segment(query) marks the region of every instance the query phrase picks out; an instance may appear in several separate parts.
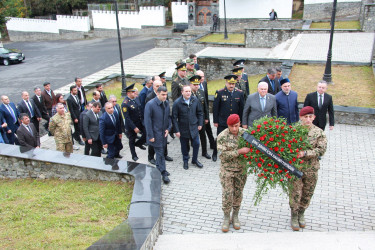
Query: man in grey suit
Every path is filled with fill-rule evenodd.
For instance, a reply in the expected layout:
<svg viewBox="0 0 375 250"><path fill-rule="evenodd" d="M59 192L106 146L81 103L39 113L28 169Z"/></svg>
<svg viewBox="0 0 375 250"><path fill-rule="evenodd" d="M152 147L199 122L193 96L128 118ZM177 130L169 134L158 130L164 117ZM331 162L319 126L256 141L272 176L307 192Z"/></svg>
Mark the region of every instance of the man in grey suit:
<svg viewBox="0 0 375 250"><path fill-rule="evenodd" d="M16 132L20 146L23 146L31 148L39 148L40 146L40 139L39 134L35 127L31 122L30 124L30 119L28 115L25 113L21 113L20 116L21 125L19 127Z"/></svg>
<svg viewBox="0 0 375 250"><path fill-rule="evenodd" d="M94 102L90 111L89 109L83 117L83 131L86 138L86 140L91 150L91 156L94 156L101 157L102 145L99 135L99 118L102 114L101 110L101 106L100 102Z"/></svg>
<svg viewBox="0 0 375 250"><path fill-rule="evenodd" d="M260 82L258 85L258 92L252 94L248 96L244 109L242 119L242 126L247 130L248 126L252 126L254 121L261 118L265 116L271 117L277 115L277 110L276 99L274 95L268 93L268 83L264 82Z"/></svg>

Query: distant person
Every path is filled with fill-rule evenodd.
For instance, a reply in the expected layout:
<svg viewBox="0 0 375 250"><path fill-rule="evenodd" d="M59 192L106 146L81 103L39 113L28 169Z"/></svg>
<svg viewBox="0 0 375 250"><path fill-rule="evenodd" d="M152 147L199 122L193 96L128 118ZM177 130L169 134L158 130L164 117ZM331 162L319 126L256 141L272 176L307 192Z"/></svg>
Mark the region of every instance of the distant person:
<svg viewBox="0 0 375 250"><path fill-rule="evenodd" d="M269 14L270 18L270 20L274 20L278 19L277 14L278 13L274 11L274 9L272 9L272 10Z"/></svg>
<svg viewBox="0 0 375 250"><path fill-rule="evenodd" d="M3 111L0 110L0 143L4 143L9 144L8 137L7 139L7 135L8 127L7 129L8 123L7 125L6 120L4 116Z"/></svg>
<svg viewBox="0 0 375 250"><path fill-rule="evenodd" d="M142 85L145 87L140 91L139 96L140 101L142 110L143 113L144 111L145 105L145 101L148 94L148 92L152 90L153 82L151 77L146 77Z"/></svg>
<svg viewBox="0 0 375 250"><path fill-rule="evenodd" d="M43 97L44 104L50 117L52 117L52 108L54 104L55 100L55 95L51 87L49 82L45 82L43 85L44 89L41 94Z"/></svg>
<svg viewBox="0 0 375 250"><path fill-rule="evenodd" d="M196 71L200 70L199 64L198 64L197 60L197 56L194 54L192 54L188 57L191 59L193 59L194 63L194 68Z"/></svg>
<svg viewBox="0 0 375 250"><path fill-rule="evenodd" d="M103 89L103 85L100 83L99 82L96 86L96 91L100 92L99 93L99 97L102 108L108 100L106 96L105 91Z"/></svg>
<svg viewBox="0 0 375 250"><path fill-rule="evenodd" d="M246 94L249 95L250 93L248 78L248 77L247 73L243 72L245 71L245 60L243 59L242 59L235 61L233 64L233 65L235 68L239 68L242 67L242 74L241 78L244 82L245 81L247 87Z"/></svg>
<svg viewBox="0 0 375 250"><path fill-rule="evenodd" d="M288 120L287 121L288 124L294 123L298 121L299 121L299 112L297 98L298 100L298 95L296 91L291 90L291 84L288 78L285 78L280 81L282 91L279 92L275 95L276 99L277 107L277 111L278 117L283 117Z"/></svg>
<svg viewBox="0 0 375 250"><path fill-rule="evenodd" d="M277 73L276 74L276 79L278 80L279 84L281 80L285 78L282 77L282 71L281 67L275 67L275 69Z"/></svg>
<svg viewBox="0 0 375 250"><path fill-rule="evenodd" d="M37 87L33 89L35 94L32 98L32 99L36 105L43 119L47 121L46 122L44 125L45 130L48 131L48 127L50 118L49 114L45 106L44 96L43 98L41 88Z"/></svg>
<svg viewBox="0 0 375 250"><path fill-rule="evenodd" d="M81 139L80 135L81 135L79 123L80 114L83 110L85 108L81 109L81 105L80 102L81 102L78 96L78 90L76 86L72 85L70 88L70 95L67 99L67 103L70 114L73 122L74 128L73 138L81 145L85 145L85 144Z"/></svg>
<svg viewBox="0 0 375 250"><path fill-rule="evenodd" d="M5 121L7 125L6 129L6 133L9 145L10 144L18 144L18 141L15 136L15 133L20 125L18 119L20 113L19 112L14 103L9 100L8 96L3 95L1 96L2 104L0 107L0 111L1 111L4 117Z"/></svg>
<svg viewBox="0 0 375 250"><path fill-rule="evenodd" d="M62 94L58 93L55 97L54 104L51 111L53 117L57 112L56 108L58 103L62 103L64 108L65 112L69 112L68 109L67 104L66 106L66 101L64 100L64 96Z"/></svg>
<svg viewBox="0 0 375 250"><path fill-rule="evenodd" d="M160 78L161 83L162 81L163 86L167 87L167 86L166 82L167 84L166 77L166 72L163 72L158 75Z"/></svg>
<svg viewBox="0 0 375 250"><path fill-rule="evenodd" d="M276 78L276 75L277 71L273 68L269 68L267 71L267 75L260 80L259 82L266 82L268 85L268 93L273 94L271 95L276 95L281 89L279 85L279 83Z"/></svg>
<svg viewBox="0 0 375 250"><path fill-rule="evenodd" d="M75 82L77 89L77 95L79 99L81 107L81 111L83 111L87 102L86 97L85 91L83 86L82 85L82 78L78 77L75 78Z"/></svg>
<svg viewBox="0 0 375 250"><path fill-rule="evenodd" d="M219 19L216 13L215 15L214 13L213 18L213 31L216 32L218 28Z"/></svg>
<svg viewBox="0 0 375 250"><path fill-rule="evenodd" d="M32 99L29 98L29 93L25 91L23 91L22 94L22 98L23 100L18 104L17 108L20 114L21 113L25 113L29 116L31 121L34 125L36 129L38 132L39 134L39 123L42 118L41 114L35 103Z"/></svg>
<svg viewBox="0 0 375 250"><path fill-rule="evenodd" d="M334 125L334 110L333 105L332 96L326 93L327 89L327 81L321 80L317 85L317 91L312 93L308 94L305 99L304 106L311 106L314 108L314 112L316 117L313 122L314 125L324 130L327 122L326 117L327 111L329 116L329 129L333 131Z"/></svg>
<svg viewBox="0 0 375 250"><path fill-rule="evenodd" d="M90 145L88 144L86 134L85 135L83 120L86 115L88 111L90 111L94 103L88 102L86 106L86 109L81 112L80 115L79 121L80 131L82 136L82 140L83 140L85 144L84 151L84 155L89 155L90 151Z"/></svg>
<svg viewBox="0 0 375 250"><path fill-rule="evenodd" d="M93 91L93 99L89 102L93 103L96 102L100 102L101 104L100 96L100 92L98 91Z"/></svg>
<svg viewBox="0 0 375 250"><path fill-rule="evenodd" d="M86 115L83 118L83 129L86 139L87 143L89 146L91 150L91 156L94 156L101 157L102 145L99 134L99 117L102 115L101 110L101 106L100 102L96 102L92 104L92 106L91 110L87 111Z"/></svg>
<svg viewBox="0 0 375 250"><path fill-rule="evenodd" d="M186 77L187 75L187 68L185 63L183 63L176 67L177 73L177 77L174 79L173 79L171 87L172 91L172 100L175 101L179 96L180 98L181 94L182 86L186 85L190 85L190 83Z"/></svg>
<svg viewBox="0 0 375 250"><path fill-rule="evenodd" d="M21 112L20 116L21 126L17 129L16 133L18 138L19 144L21 146L33 148L39 148L40 146L40 139L39 134L36 129L34 125L31 123L29 118L27 114Z"/></svg>
<svg viewBox="0 0 375 250"><path fill-rule="evenodd" d="M72 120L69 114L65 112L65 108L63 104L59 102L56 106L56 110L57 112L50 120L49 129L51 133L54 137L56 145L56 150L64 152L71 153L73 152L73 143L72 138L71 127Z"/></svg>

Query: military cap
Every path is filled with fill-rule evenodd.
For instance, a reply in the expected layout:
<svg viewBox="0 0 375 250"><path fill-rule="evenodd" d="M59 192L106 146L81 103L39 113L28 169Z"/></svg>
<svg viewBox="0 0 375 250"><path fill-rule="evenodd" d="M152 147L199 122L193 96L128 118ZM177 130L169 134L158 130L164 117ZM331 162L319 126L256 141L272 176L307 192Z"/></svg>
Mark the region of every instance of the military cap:
<svg viewBox="0 0 375 250"><path fill-rule="evenodd" d="M237 83L237 77L238 79L237 75L231 74L224 77L224 79L225 79L230 83Z"/></svg>
<svg viewBox="0 0 375 250"><path fill-rule="evenodd" d="M239 76L237 75L242 75L242 71L243 67L238 67L233 69L232 68L232 72L233 74Z"/></svg>
<svg viewBox="0 0 375 250"><path fill-rule="evenodd" d="M227 125L232 126L240 122L240 118L238 114L231 114L227 119Z"/></svg>
<svg viewBox="0 0 375 250"><path fill-rule="evenodd" d="M232 65L235 67L243 67L244 65L245 60L243 59L239 60L238 60Z"/></svg>
<svg viewBox="0 0 375 250"><path fill-rule="evenodd" d="M186 64L191 64L189 65L195 64L194 60L192 59L187 59L186 62Z"/></svg>
<svg viewBox="0 0 375 250"><path fill-rule="evenodd" d="M165 74L167 73L165 72L163 72L159 74L159 77L162 78L166 78Z"/></svg>
<svg viewBox="0 0 375 250"><path fill-rule="evenodd" d="M176 67L177 70L186 71L187 71L186 66L186 65L187 64L183 63Z"/></svg>
<svg viewBox="0 0 375 250"><path fill-rule="evenodd" d="M283 79L280 81L280 86L281 86L287 82L289 82L291 81L287 78Z"/></svg>
<svg viewBox="0 0 375 250"><path fill-rule="evenodd" d="M134 83L130 85L125 88L126 92L133 92L137 91L137 88L133 87L135 86L135 83Z"/></svg>
<svg viewBox="0 0 375 250"><path fill-rule="evenodd" d="M305 107L300 110L300 112L299 116L301 116L301 117L306 115L309 114L314 114L314 108L310 106L307 106Z"/></svg>
<svg viewBox="0 0 375 250"><path fill-rule="evenodd" d="M189 80L191 82L189 83L196 85L200 84L201 76L197 75L192 76Z"/></svg>
<svg viewBox="0 0 375 250"><path fill-rule="evenodd" d="M178 66L183 63L183 60L181 59L175 62L176 66Z"/></svg>

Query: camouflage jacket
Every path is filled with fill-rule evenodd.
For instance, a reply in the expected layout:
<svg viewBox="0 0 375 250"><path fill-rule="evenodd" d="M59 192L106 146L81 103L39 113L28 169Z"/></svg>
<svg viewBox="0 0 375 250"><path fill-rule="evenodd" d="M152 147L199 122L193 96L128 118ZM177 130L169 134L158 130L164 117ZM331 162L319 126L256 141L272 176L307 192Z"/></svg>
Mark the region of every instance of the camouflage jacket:
<svg viewBox="0 0 375 250"><path fill-rule="evenodd" d="M238 136L234 136L234 135L230 133L229 128L227 128L221 132L217 138L217 148L221 153L219 157L220 157L221 161L221 168L228 171L243 171L245 165L239 158L238 149L238 142L239 138L246 130L243 128L239 128Z"/></svg>
<svg viewBox="0 0 375 250"><path fill-rule="evenodd" d="M196 75L196 70L194 69L191 71L187 70L186 77L187 81L188 80L195 75Z"/></svg>
<svg viewBox="0 0 375 250"><path fill-rule="evenodd" d="M318 127L314 125L313 124L311 128L309 128L308 139L312 147L311 149L307 150L306 149L306 154L304 157L300 158L305 161L305 162L308 167L302 171L305 172L318 171L320 167L319 159L318 158L319 156L323 156L326 151L327 145L327 139L325 134L323 130L322 130Z"/></svg>
<svg viewBox="0 0 375 250"><path fill-rule="evenodd" d="M248 94L248 90L246 86L246 82L242 79L241 79L236 83L235 87L240 90L242 90L244 94L244 98L245 102L246 102Z"/></svg>
<svg viewBox="0 0 375 250"><path fill-rule="evenodd" d="M66 112L64 116L62 116L57 113L50 120L49 129L50 131L54 136L56 143L68 143L72 141L71 126L70 126L72 122L70 115Z"/></svg>

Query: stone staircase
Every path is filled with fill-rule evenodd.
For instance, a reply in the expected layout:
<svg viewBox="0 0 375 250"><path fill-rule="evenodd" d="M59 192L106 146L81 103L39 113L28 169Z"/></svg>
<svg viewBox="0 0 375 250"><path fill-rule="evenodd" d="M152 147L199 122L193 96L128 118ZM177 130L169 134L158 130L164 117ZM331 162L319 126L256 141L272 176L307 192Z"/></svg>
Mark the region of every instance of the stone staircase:
<svg viewBox="0 0 375 250"><path fill-rule="evenodd" d="M313 250L320 250L324 249L335 250L351 250L356 249L367 250L374 249L375 239L375 231L353 232L351 232L290 232L256 233L198 234L184 234L160 235L153 249L156 250L173 250L177 249L182 250L191 250L195 249L199 250L208 249L264 249L291 250L296 249Z"/></svg>

